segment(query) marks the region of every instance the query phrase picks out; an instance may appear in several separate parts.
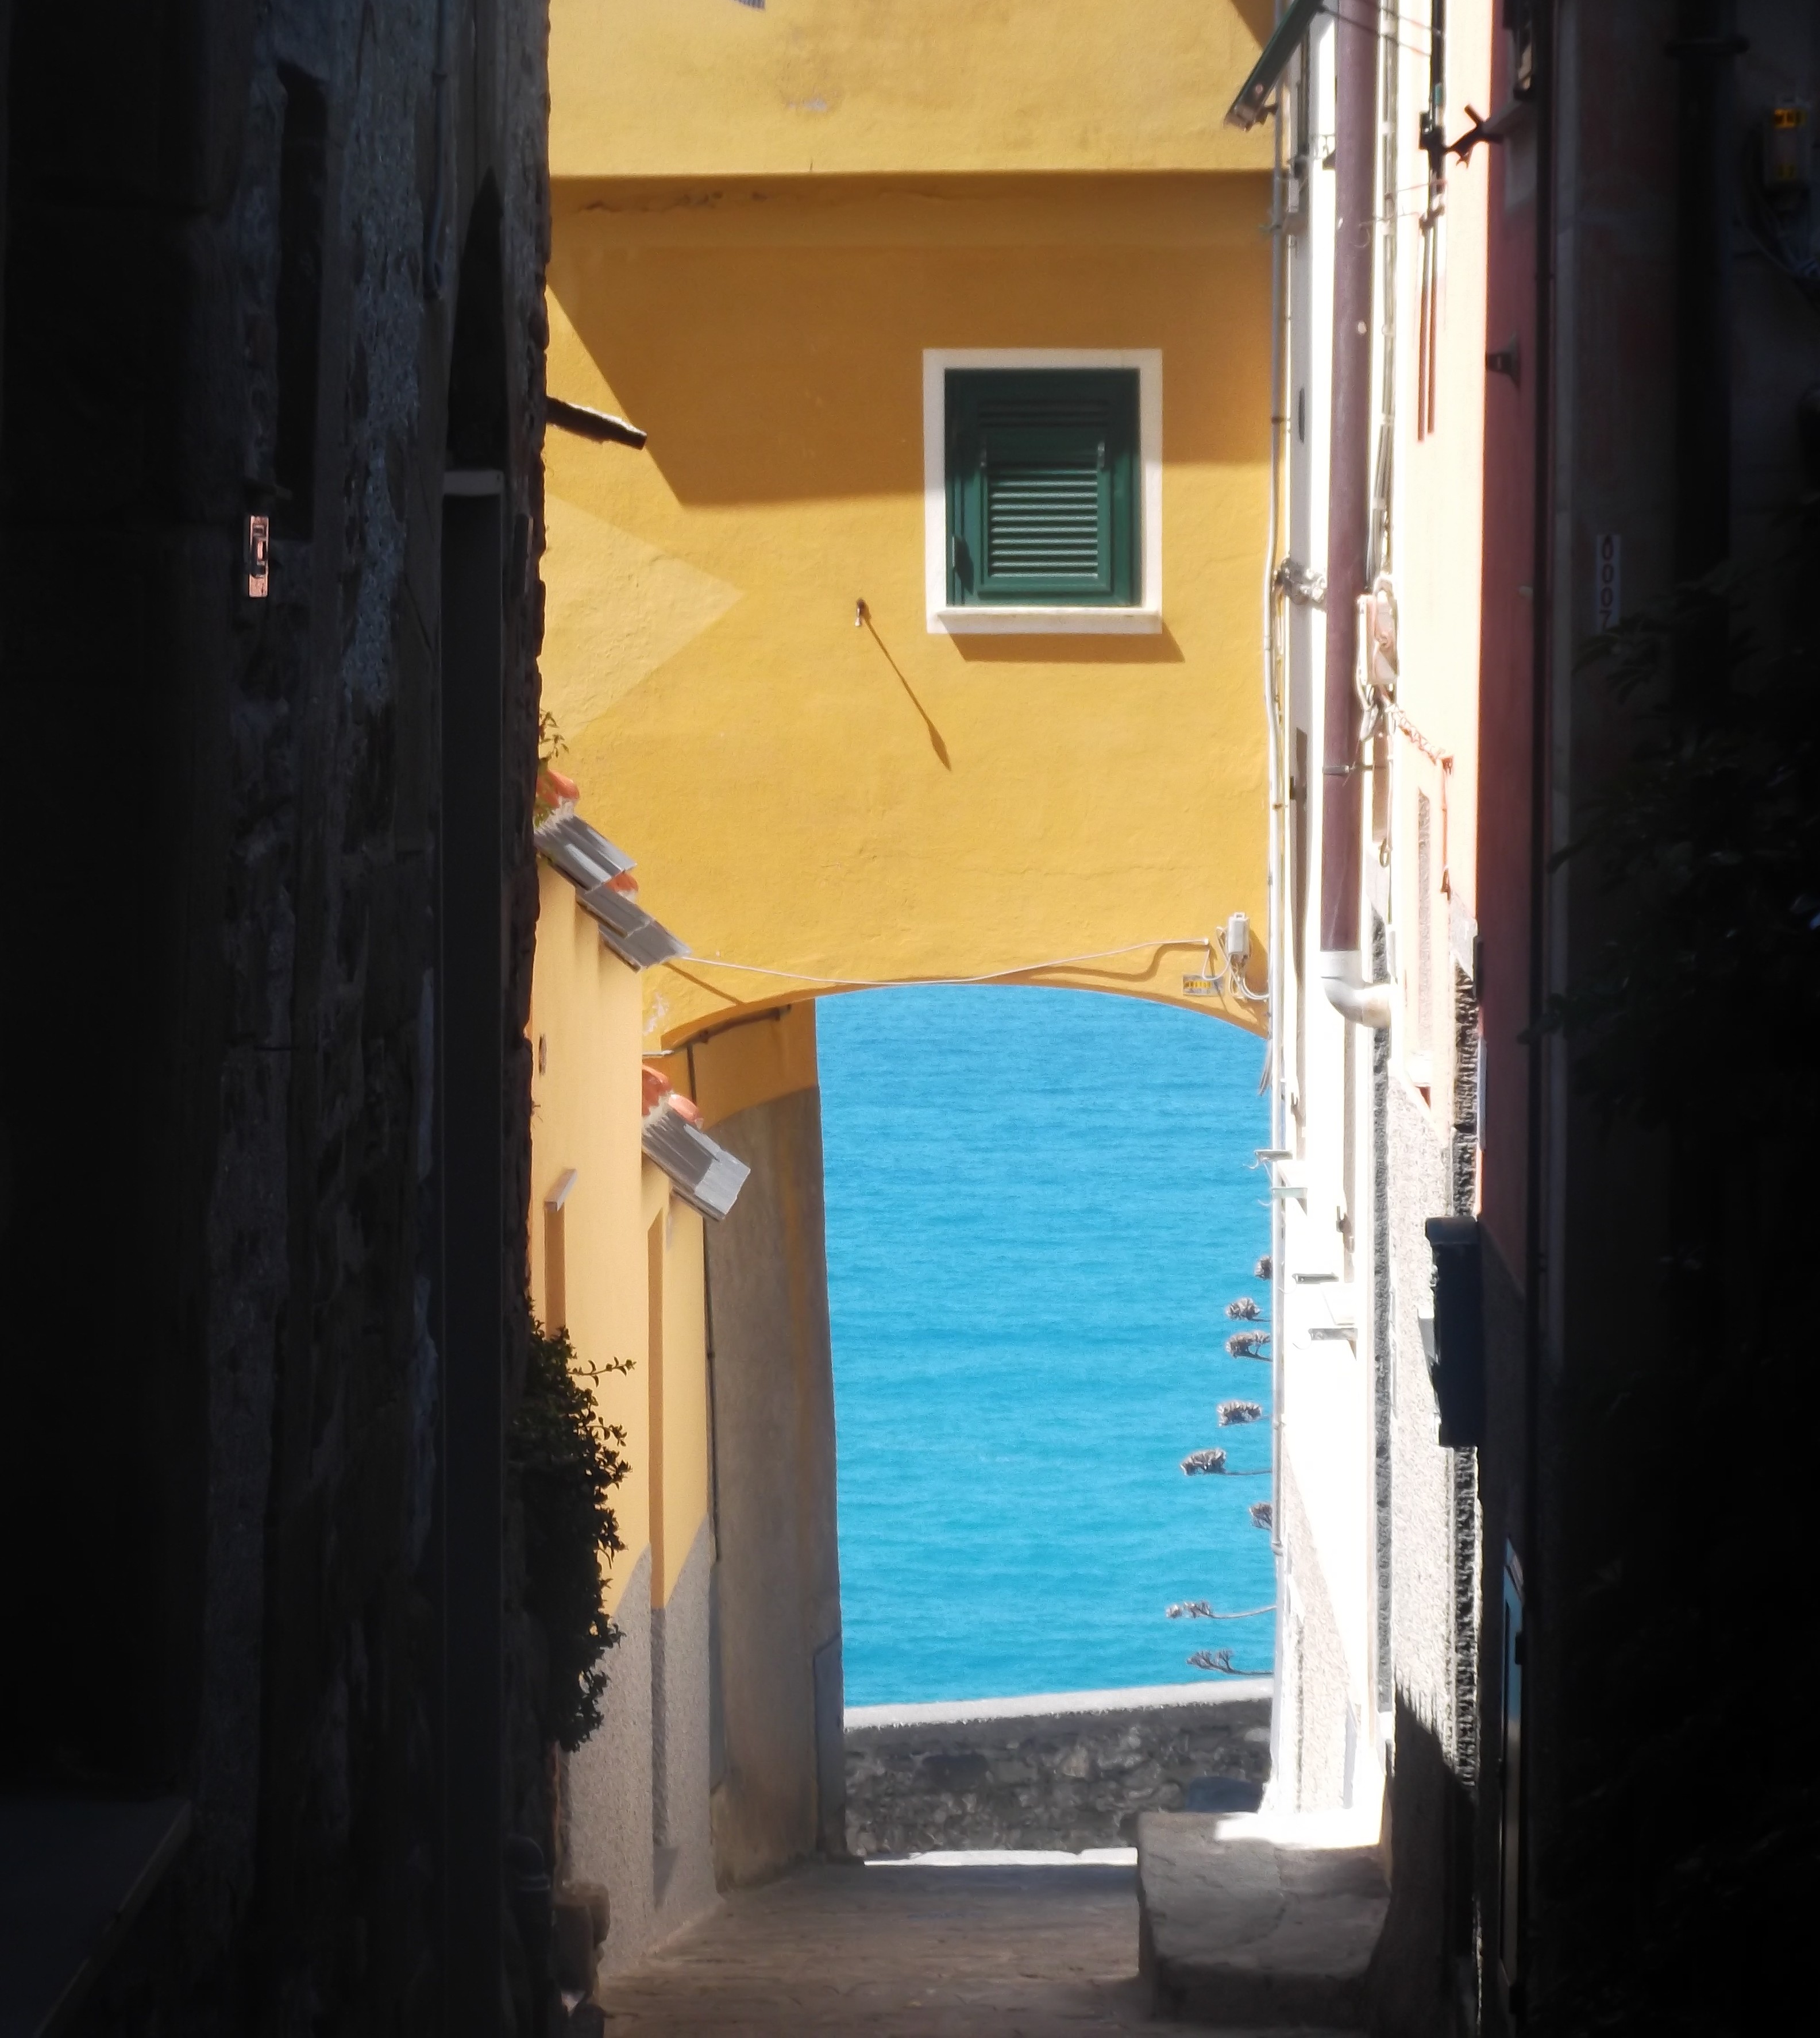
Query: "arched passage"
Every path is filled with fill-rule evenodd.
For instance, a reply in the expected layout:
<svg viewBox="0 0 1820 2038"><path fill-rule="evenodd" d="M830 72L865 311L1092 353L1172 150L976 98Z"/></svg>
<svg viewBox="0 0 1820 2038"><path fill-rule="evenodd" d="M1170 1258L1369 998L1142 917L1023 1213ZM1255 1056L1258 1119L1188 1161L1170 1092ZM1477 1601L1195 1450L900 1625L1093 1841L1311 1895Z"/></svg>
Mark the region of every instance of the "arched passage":
<svg viewBox="0 0 1820 2038"><path fill-rule="evenodd" d="M1089 1022L1075 1044L1079 1105L1107 1128L1129 1123L1133 1142L1124 1194L1132 1238L1142 1237L1144 1210L1167 1207L1192 1153L1164 1123L1171 1110L1204 1129L1220 1096L1253 1115L1227 1143L1223 1164L1257 1207L1255 1236L1235 1238L1222 1260L1189 1271L1172 1305L1187 1335L1223 1349L1234 1329L1223 1310L1268 1242L1266 1191L1246 1165L1264 1137L1256 1085L1260 1043L1200 1012L1141 1000L999 986L897 988L805 1001L703 1028L682 1046L646 1053L696 1104L713 1135L752 1169L735 1207L706 1237L712 1533L711 1765L715 1861L724 1881L758 1880L787 1860L845 1847L842 1564L819 1014L863 1014L931 996L976 996L983 1014L1057 1010ZM1155 1438L1127 1440L1140 1478L1230 1523L1268 1577L1268 1540L1250 1525L1249 1506L1270 1495L1269 1481L1184 1479L1180 1461L1194 1450L1216 1447L1222 1398L1269 1402L1267 1366L1211 1364L1204 1392L1152 1343L1145 1360L1159 1380L1177 1379L1179 1429L1159 1418ZM1177 1591L1154 1553L1149 1582L1124 1565L1128 1638L1147 1624L1166 1682L1194 1677L1183 1660L1195 1646L1231 1646L1234 1636L1167 1622L1172 1598L1227 1600L1208 1544L1196 1566L1189 1521ZM1110 1517L1131 1510L1079 1465L1060 1462L1039 1505L1078 1558L1070 1578L1090 1592ZM949 1107L996 1127L1012 1150L1027 1131L988 1049ZM1067 1208L1081 1156L1064 1142L1042 1184L1052 1210ZM955 1293L1000 1289L988 1242L946 1286ZM927 1142L904 1130L876 1139L885 1167L908 1167ZM1095 1019L1170 1028L1129 1047L1101 1036ZM1261 1430L1231 1463L1268 1464L1268 1437ZM922 1048L913 1013L897 1066ZM646 989L646 1025L665 995L661 983ZM943 1076L936 1070L927 1112L938 1116ZM1090 1366L1079 1383L1090 1419L1095 1392ZM1209 1084L1206 1053L1227 1063L1223 1080ZM1125 1682L1135 1669L1082 1669ZM837 1097L832 1119L840 1137L845 1117ZM912 1465L904 1475L922 1483L929 1468ZM988 1191L980 1222L997 1222Z"/></svg>

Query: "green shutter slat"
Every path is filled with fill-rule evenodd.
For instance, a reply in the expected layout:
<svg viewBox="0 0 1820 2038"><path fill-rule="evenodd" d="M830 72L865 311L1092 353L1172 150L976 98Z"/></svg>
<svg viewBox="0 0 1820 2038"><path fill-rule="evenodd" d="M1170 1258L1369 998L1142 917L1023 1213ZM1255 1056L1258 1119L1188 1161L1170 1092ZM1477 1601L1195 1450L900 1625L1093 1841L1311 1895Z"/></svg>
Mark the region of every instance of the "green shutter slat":
<svg viewBox="0 0 1820 2038"><path fill-rule="evenodd" d="M1050 467L988 462L986 476L986 546L988 574L1049 574L1096 580L1101 571L1101 473L1097 464Z"/></svg>

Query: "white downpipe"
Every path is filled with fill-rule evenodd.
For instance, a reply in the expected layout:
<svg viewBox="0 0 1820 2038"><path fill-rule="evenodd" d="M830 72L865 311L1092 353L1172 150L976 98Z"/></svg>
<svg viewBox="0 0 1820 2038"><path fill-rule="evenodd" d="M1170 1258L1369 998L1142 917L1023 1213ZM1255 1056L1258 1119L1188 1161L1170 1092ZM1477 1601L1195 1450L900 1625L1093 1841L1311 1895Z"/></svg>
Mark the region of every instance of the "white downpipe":
<svg viewBox="0 0 1820 2038"><path fill-rule="evenodd" d="M1284 781L1280 652L1280 597L1276 585L1287 429L1284 367L1288 313L1287 249L1283 204L1285 154L1282 91L1280 85L1273 104L1270 438L1269 493L1263 593L1263 682L1268 741L1268 795L1269 807L1268 1006L1271 1082L1270 1140L1273 1150L1284 1147L1288 1127L1287 1050L1284 1022L1287 971L1284 899L1290 822L1288 789ZM1283 1199L1271 1198L1272 1544L1276 1604L1271 1715L1271 1775L1280 1778L1286 1642L1290 1633L1289 1582L1284 1569L1283 1466L1285 1375L1283 1301L1288 1286L1283 1264L1286 1227Z"/></svg>
<svg viewBox="0 0 1820 2038"><path fill-rule="evenodd" d="M1271 836L1268 865L1268 979L1271 1074L1270 1143L1280 1150L1287 1137L1287 1073L1282 1031L1284 1010L1283 903L1288 800L1283 779L1283 748L1278 681L1278 620L1280 598L1276 585L1286 419L1283 370L1287 315L1284 274L1286 249L1283 200L1284 141L1280 86L1272 106L1274 160L1271 230L1272 276L1269 498L1263 591L1263 677L1268 745L1268 778ZM1272 1198L1272 1547L1280 1570L1283 1546L1280 1469L1283 1435L1283 1213L1281 1199ZM1284 1603L1280 1575L1276 1598L1280 1608Z"/></svg>
<svg viewBox="0 0 1820 2038"><path fill-rule="evenodd" d="M1368 982L1365 979L1359 950L1321 951L1318 959L1318 972L1327 1000L1348 1022L1375 1030L1387 1030L1392 1024L1392 984L1387 981Z"/></svg>

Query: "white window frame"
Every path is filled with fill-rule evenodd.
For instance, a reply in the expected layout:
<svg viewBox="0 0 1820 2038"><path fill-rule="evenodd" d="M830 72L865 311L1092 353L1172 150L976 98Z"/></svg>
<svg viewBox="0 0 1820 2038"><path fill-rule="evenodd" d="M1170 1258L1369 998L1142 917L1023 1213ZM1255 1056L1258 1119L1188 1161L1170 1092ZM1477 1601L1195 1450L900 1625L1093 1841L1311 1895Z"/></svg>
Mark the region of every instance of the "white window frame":
<svg viewBox="0 0 1820 2038"><path fill-rule="evenodd" d="M925 349L923 354L926 604L927 631L933 635L1155 635L1162 630L1162 350L1055 349ZM947 600L948 513L946 432L946 377L950 369L1136 369L1139 377L1142 603L1128 607L990 604L950 605Z"/></svg>

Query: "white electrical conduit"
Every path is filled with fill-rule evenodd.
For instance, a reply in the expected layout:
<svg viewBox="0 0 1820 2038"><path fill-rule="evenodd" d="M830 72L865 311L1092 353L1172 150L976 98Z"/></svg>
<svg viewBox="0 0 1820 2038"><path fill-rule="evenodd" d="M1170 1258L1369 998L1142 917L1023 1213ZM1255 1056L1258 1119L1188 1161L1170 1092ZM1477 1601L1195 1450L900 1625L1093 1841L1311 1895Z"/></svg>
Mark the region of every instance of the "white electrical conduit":
<svg viewBox="0 0 1820 2038"><path fill-rule="evenodd" d="M1388 990L1376 997L1365 979L1361 949L1362 782L1357 673L1374 496L1367 424L1372 408L1372 245L1364 233L1375 212L1378 179L1373 157L1379 133L1377 49L1372 24L1356 16L1336 13L1327 32L1334 74L1333 193L1337 224L1333 253L1332 333L1326 553L1326 627L1321 686L1321 799L1318 975L1329 1004L1351 1023L1380 1026L1388 1020Z"/></svg>
<svg viewBox="0 0 1820 2038"><path fill-rule="evenodd" d="M849 976L829 977L774 966L755 965L699 956L679 957L656 966L688 969L707 968L727 970L836 989L895 988L923 985L965 985L990 983L1037 972L1070 968L1133 953L1185 949L1202 950L1211 963L1215 943L1213 938L1206 937L1137 942L1111 949L1019 964L975 975L915 976L889 979L870 979Z"/></svg>
<svg viewBox="0 0 1820 2038"><path fill-rule="evenodd" d="M1283 1149L1287 1135L1287 1074L1280 1036L1283 1024L1284 973L1283 894L1289 831L1288 790L1283 782L1283 748L1278 675L1279 595L1276 584L1283 451L1287 426L1284 378L1287 309L1284 271L1287 257L1283 208L1284 145L1282 87L1280 83L1274 100L1271 238L1272 273L1269 501L1263 592L1263 677L1267 732L1271 838L1268 934L1271 1093L1270 1139L1272 1150ZM1282 1338L1272 1336L1271 1547L1280 1572L1283 1549L1282 1459L1284 1381ZM1280 1331L1284 1222L1282 1199L1271 1198L1271 1263L1273 1331ZM1283 1661L1282 1635L1276 1636L1275 1661ZM1273 1706L1273 1720L1282 1709Z"/></svg>

